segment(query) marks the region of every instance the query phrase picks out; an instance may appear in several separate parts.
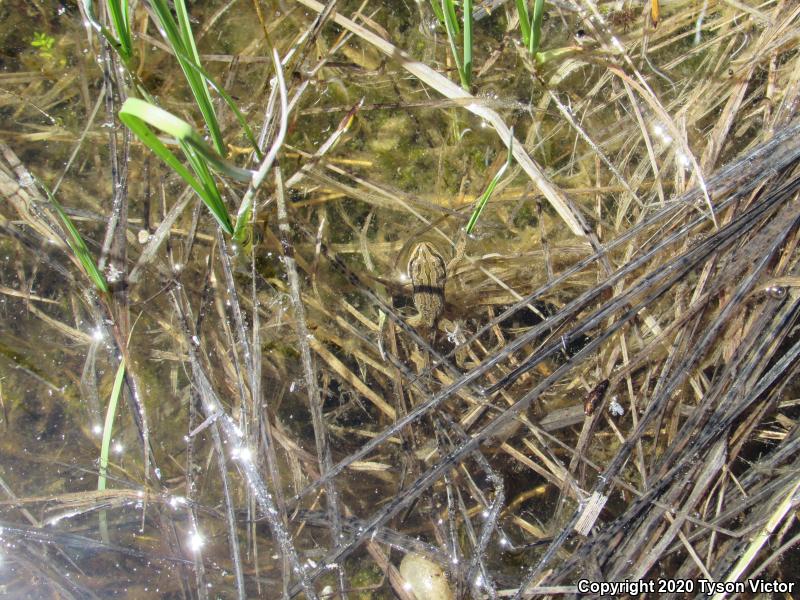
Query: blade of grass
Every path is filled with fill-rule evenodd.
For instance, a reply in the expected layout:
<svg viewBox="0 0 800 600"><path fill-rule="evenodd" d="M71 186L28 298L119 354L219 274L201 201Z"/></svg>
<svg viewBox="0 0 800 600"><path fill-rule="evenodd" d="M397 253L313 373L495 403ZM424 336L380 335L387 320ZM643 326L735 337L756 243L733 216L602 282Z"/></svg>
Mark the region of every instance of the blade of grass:
<svg viewBox="0 0 800 600"><path fill-rule="evenodd" d="M445 19L442 7L436 0L430 0L431 7L439 22L444 26L445 24Z"/></svg>
<svg viewBox="0 0 800 600"><path fill-rule="evenodd" d="M457 68L462 85L465 89L469 89L465 84L463 67L459 56L456 42L458 34L458 26L453 5L452 0L442 0L442 6L445 17L445 24L452 55Z"/></svg>
<svg viewBox="0 0 800 600"><path fill-rule="evenodd" d="M106 414L103 431L99 464L98 491L106 490L107 471L109 450L113 426L113 422L115 417L125 372L125 362L123 358L119 364L113 385Z"/></svg>
<svg viewBox="0 0 800 600"><path fill-rule="evenodd" d="M288 128L288 95L280 59L277 52L273 47L272 57L276 75L275 82L280 103L280 117L278 127L271 146L258 168L254 173L247 191L240 204L239 210L237 214L236 229L234 233L234 239L240 243L243 242L249 226L251 212L256 195L283 144Z"/></svg>
<svg viewBox="0 0 800 600"><path fill-rule="evenodd" d="M197 86L193 85L192 89L195 94L196 99L212 134L212 138L215 142L216 148L220 155L224 156L226 152L211 96L207 85L201 80ZM193 35L186 5L184 0L174 0L175 10L178 17L178 22L185 49L189 51L191 60L189 66L194 65L201 66L199 55Z"/></svg>
<svg viewBox="0 0 800 600"><path fill-rule="evenodd" d="M106 489L108 460L112 429L124 378L125 370L125 361L123 357L118 367L108 405L104 425L99 462L98 491L102 491ZM108 531L106 511L103 510L98 513L100 534L104 542L109 543L110 539Z"/></svg>
<svg viewBox="0 0 800 600"><path fill-rule="evenodd" d="M92 0L83 0L83 5L86 16L92 25L107 41L111 46L117 50L124 63L127 65L132 55L132 36L131 38L127 1L121 2L117 0L108 0L108 5L113 25L116 31L116 36L109 29L99 22L94 11L94 6Z"/></svg>
<svg viewBox="0 0 800 600"><path fill-rule="evenodd" d="M132 56L132 41L129 18L129 9L127 0L108 0L107 4L110 16L120 44L118 50L126 65Z"/></svg>
<svg viewBox="0 0 800 600"><path fill-rule="evenodd" d="M476 202L476 206L464 230L468 235L471 234L480 216L493 193L495 188L504 174L511 164L512 160L513 138L513 129L512 127L508 148L507 160L496 173L484 192Z"/></svg>
<svg viewBox="0 0 800 600"><path fill-rule="evenodd" d="M104 276L97 266L82 237L70 218L66 213L47 187L37 177L36 182L44 191L50 202L54 208L68 234L66 240L74 255L75 259L98 290L104 294L109 292L109 286Z"/></svg>
<svg viewBox="0 0 800 600"><path fill-rule="evenodd" d="M255 135L238 107L231 97L208 73L201 65L197 65L187 61L187 66L192 69L198 72L200 75L217 93L234 114L248 141L251 145L259 160L263 159L263 154L258 145Z"/></svg>
<svg viewBox="0 0 800 600"><path fill-rule="evenodd" d="M472 61L472 20L473 4L472 0L464 0L463 5L463 63L463 69L462 84L467 91L471 86Z"/></svg>
<svg viewBox="0 0 800 600"><path fill-rule="evenodd" d="M529 47L530 41L531 21L527 5L527 0L516 0L518 15L523 42L526 48Z"/></svg>
<svg viewBox="0 0 800 600"><path fill-rule="evenodd" d="M250 181L253 172L232 165L217 155L188 123L157 106L136 98L128 98L119 111L120 120L135 133L137 137L190 185L198 194L227 233L232 235L233 229L229 214L222 200L213 177L208 168L208 164L219 172L241 181ZM178 140L197 177L191 173L149 128L157 128Z"/></svg>
<svg viewBox="0 0 800 600"><path fill-rule="evenodd" d="M199 56L193 38L185 5L183 0L176 0L175 6L179 21L175 20L168 4L165 0L152 0L151 6L167 42L171 47L182 69L199 108L202 114L215 148L220 155L224 156L226 152L219 125L207 85L204 80L192 66L200 66Z"/></svg>
<svg viewBox="0 0 800 600"><path fill-rule="evenodd" d="M459 35L460 33L455 7L455 2L452 0L442 0L442 8L444 12L445 17L445 21L450 20L456 35Z"/></svg>
<svg viewBox="0 0 800 600"><path fill-rule="evenodd" d="M170 47L183 68L194 71L199 79L205 81L205 85L196 85L197 89L207 100L202 104L198 103L215 141L212 124L218 123L213 110L213 104L206 86L211 86L234 114L248 141L252 146L259 160L263 157L253 132L237 105L230 96L211 76L201 65L190 29L184 36L173 20L162 27L162 31L171 33L165 36L169 43L171 35L177 35L182 42L190 40L189 48L178 47L170 43ZM119 0L108 0L113 22L119 34L119 41L101 24L97 20L94 14L92 0L84 0L84 7L90 21L119 53L126 65L132 55L132 46L127 2L119 2ZM205 105L211 106L211 121L203 109ZM154 102L144 89L139 90L149 101ZM220 154L225 154L220 135ZM160 20L161 13L156 12ZM193 86L192 81L188 82Z"/></svg>
<svg viewBox="0 0 800 600"><path fill-rule="evenodd" d="M145 122L139 118L123 113L121 108L120 113L120 119L143 143L169 166L194 189L212 213L226 233L231 234L233 229L230 217L213 180L200 181L175 157L149 128ZM181 146L189 159L192 166L196 168L200 163L187 144L181 142Z"/></svg>
<svg viewBox="0 0 800 600"><path fill-rule="evenodd" d="M531 25L529 49L531 55L535 56L539 49L541 37L541 28L543 16L544 0L534 0L534 5Z"/></svg>
<svg viewBox="0 0 800 600"><path fill-rule="evenodd" d="M237 167L222 159L226 150L224 145L208 87L212 86L232 110L258 156L262 156L253 132L230 96L202 68L194 41L185 5L182 0L176 2L176 11L180 20L180 27L173 17L168 5L162 0L154 0L152 7L163 34L182 68L200 109L217 151L212 150L188 124L153 104L132 98L124 105L119 114L121 120L149 147L195 190L227 233L233 233L230 217L208 167L241 181L249 181L253 173ZM197 177L193 176L149 129L148 125L162 130L176 138ZM140 91L149 98L145 89Z"/></svg>

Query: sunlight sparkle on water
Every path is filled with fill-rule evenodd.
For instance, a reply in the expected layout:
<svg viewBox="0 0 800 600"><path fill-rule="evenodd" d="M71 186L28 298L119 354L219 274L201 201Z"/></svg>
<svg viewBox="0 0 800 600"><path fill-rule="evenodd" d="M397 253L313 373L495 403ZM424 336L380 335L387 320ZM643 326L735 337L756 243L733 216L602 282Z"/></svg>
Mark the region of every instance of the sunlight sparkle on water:
<svg viewBox="0 0 800 600"><path fill-rule="evenodd" d="M115 283L120 281L123 274L123 272L114 265L110 264L106 269L106 277L109 283Z"/></svg>
<svg viewBox="0 0 800 600"><path fill-rule="evenodd" d="M609 408L609 412L614 416L621 416L625 414L625 410L618 402L615 396L611 401Z"/></svg>
<svg viewBox="0 0 800 600"><path fill-rule="evenodd" d="M117 454L121 454L124 450L124 446L119 442L115 442L113 446L113 452Z"/></svg>
<svg viewBox="0 0 800 600"><path fill-rule="evenodd" d="M174 509L176 509L186 504L187 502L186 498L182 496L172 496L169 501L169 505Z"/></svg>
<svg viewBox="0 0 800 600"><path fill-rule="evenodd" d="M201 549L205 542L204 538L199 532L195 531L190 536L188 541L188 545L189 549L193 552L197 552Z"/></svg>
<svg viewBox="0 0 800 600"><path fill-rule="evenodd" d="M659 140L665 144L668 144L672 142L671 136L667 133L665 129L662 125L658 123L652 126L652 132Z"/></svg>
<svg viewBox="0 0 800 600"><path fill-rule="evenodd" d="M26 171L19 177L18 181L19 185L24 188L28 188L33 187L35 183L32 176Z"/></svg>
<svg viewBox="0 0 800 600"><path fill-rule="evenodd" d="M232 458L243 461L250 461L252 458L252 454L251 450L247 447L241 447L235 448L232 452Z"/></svg>

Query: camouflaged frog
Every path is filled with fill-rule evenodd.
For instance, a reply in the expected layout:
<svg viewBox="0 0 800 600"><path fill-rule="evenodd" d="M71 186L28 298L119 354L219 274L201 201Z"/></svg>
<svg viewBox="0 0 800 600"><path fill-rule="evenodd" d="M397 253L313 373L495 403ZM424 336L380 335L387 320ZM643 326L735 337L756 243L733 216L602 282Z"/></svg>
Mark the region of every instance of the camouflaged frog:
<svg viewBox="0 0 800 600"><path fill-rule="evenodd" d="M440 323L440 319L445 307L445 291L448 273L452 273L455 266L463 258L466 244L466 237L462 230L457 240L454 257L447 263L442 255L432 243L425 241L420 242L415 245L409 257L407 268L407 274L412 286L412 299L418 314L409 319L408 323L413 327L432 332Z"/></svg>

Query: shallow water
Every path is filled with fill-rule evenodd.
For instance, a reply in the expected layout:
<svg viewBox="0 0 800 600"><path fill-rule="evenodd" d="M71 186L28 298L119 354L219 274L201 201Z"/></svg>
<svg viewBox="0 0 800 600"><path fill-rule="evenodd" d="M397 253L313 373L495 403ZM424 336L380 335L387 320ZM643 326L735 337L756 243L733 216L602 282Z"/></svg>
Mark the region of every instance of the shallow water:
<svg viewBox="0 0 800 600"><path fill-rule="evenodd" d="M425 555L446 569L457 595L516 587L582 505L646 410L672 343L686 355L693 346L676 335L652 350L647 344L679 317L703 271L699 260L667 293L650 301L626 330L584 355L583 350L613 325L612 316L573 336L569 329L646 272L644 267L589 301L557 329L544 327L550 318L706 208L702 198L685 211L676 210L504 317L502 312L594 252L586 236L576 236L516 162L502 180L466 244L466 255L448 270L443 318L432 333L403 326L414 313L406 266L412 246L425 239L449 262L474 203L506 160L505 141L486 122L443 96L361 39L342 40L342 27L328 23L310 43L297 43L317 14L292 2L261 3L271 45L294 57L284 66L290 98L301 89L278 160L284 182L309 169L286 193L289 233L281 232L274 172L265 179L248 241L234 245L184 183L112 118L133 82L119 71L114 85L105 87L101 46L73 4L9 2L3 5L0 89L5 175L0 293L0 486L0 590L9 597L233 598L302 593L298 568L314 578L317 594L336 587L339 566L351 598L388 598L404 592L396 571L404 552ZM708 173L763 137L767 116L754 109L740 118L717 158L704 154L722 99L746 71L733 52L748 52L759 28L743 34L728 7L714 4L704 20L698 2L665 3L660 30L608 3L597 8L602 18L548 7L542 49L574 48L529 72L510 2L475 24L475 97L513 127L518 142L571 203L601 247L665 207L694 184L696 166L685 152L690 145ZM258 133L274 83L269 47L252 3L197 3L189 8L203 64L230 94ZM655 469L716 375L732 360L730 349L711 350L618 474L630 488L615 487L600 519L608 527L634 510L630 487L644 494ZM144 86L167 109L201 129L201 120L179 68L141 6L135 12L134 70ZM446 38L427 4L370 3L363 9L397 47L456 81ZM305 487L392 424L532 331L540 331L410 426L392 434L333 479L333 487ZM113 288L110 297L93 290L45 197L13 164L14 154L63 204ZM616 378L609 394L625 413L591 420L582 415L586 395L598 382L628 368L630 358L638 367ZM508 422L486 434L481 456L463 451L469 439L551 375L555 380ZM230 110L216 106L231 162L254 169L247 141ZM219 177L227 207L234 215L247 186ZM116 414L106 416L120 360L126 358L126 378ZM352 124L321 161L310 158L352 112ZM103 430L111 427L106 490L98 490ZM297 263L304 329L292 296L291 259ZM585 540L572 537L555 560L562 565ZM540 349L544 357L505 383L505 378ZM114 213L124 220L116 237L106 232ZM715 230L708 219L692 231L701 239ZM560 425L537 427L557 411L565 411ZM485 399L480 393L501 381L504 393ZM338 12L353 16L359 5L342 1ZM646 31L650 64L639 58ZM351 549L343 542L363 534L367 538ZM702 81L709 85L701 99L692 94ZM698 22L704 27L700 45L692 36ZM750 340L743 316L736 334ZM797 409L791 404L780 414L791 421ZM175 216L166 237L158 225ZM453 468L438 468L458 452ZM681 554L672 573L687 567ZM453 349L477 333L468 348Z"/></svg>

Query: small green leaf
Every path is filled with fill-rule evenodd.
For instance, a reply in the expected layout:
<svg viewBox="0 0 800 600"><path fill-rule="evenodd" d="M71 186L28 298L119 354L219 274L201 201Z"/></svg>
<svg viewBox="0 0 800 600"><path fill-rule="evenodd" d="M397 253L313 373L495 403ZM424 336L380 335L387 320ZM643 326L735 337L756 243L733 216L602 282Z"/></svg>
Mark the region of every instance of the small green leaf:
<svg viewBox="0 0 800 600"><path fill-rule="evenodd" d="M34 37L30 45L39 49L44 51L48 51L52 49L55 43L55 39L45 33L38 33L34 33Z"/></svg>
<svg viewBox="0 0 800 600"><path fill-rule="evenodd" d="M103 431L99 464L98 491L106 489L107 472L109 451L113 428L113 424L124 379L125 369L125 362L123 358L119 364L114 381L107 409Z"/></svg>
<svg viewBox="0 0 800 600"><path fill-rule="evenodd" d="M82 237L66 213L47 187L42 182L37 180L37 182L44 191L55 210L68 234L66 241L73 253L75 258L86 274L92 281L100 292L105 293L109 293L109 286L104 276L97 267Z"/></svg>
<svg viewBox="0 0 800 600"><path fill-rule="evenodd" d="M465 228L466 234L471 234L479 218L500 180L512 162L513 138L513 129L512 127L508 148L507 160L495 175L485 191L476 202L476 206Z"/></svg>

